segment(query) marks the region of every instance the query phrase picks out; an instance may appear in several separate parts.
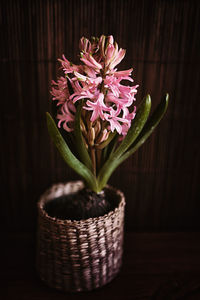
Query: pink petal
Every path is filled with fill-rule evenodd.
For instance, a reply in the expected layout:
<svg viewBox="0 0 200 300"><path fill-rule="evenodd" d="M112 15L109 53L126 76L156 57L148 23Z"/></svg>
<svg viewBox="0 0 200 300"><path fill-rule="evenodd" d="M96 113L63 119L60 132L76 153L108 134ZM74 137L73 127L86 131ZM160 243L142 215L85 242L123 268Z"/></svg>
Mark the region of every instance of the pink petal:
<svg viewBox="0 0 200 300"><path fill-rule="evenodd" d="M119 52L118 53L115 57L111 63L109 67L111 68L109 69L112 69L121 62L121 61L124 57L126 52L126 50L120 48Z"/></svg>

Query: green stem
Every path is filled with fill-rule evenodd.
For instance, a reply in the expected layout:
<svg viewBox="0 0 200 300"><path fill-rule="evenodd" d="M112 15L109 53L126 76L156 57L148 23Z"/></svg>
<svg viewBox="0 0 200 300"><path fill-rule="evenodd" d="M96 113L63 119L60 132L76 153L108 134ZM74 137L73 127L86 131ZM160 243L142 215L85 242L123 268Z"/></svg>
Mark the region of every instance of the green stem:
<svg viewBox="0 0 200 300"><path fill-rule="evenodd" d="M95 149L92 145L90 148L90 151L92 163L93 173L95 177L96 175L96 156Z"/></svg>
<svg viewBox="0 0 200 300"><path fill-rule="evenodd" d="M102 153L102 149L98 149L97 147L96 152L97 166L97 173L100 168L101 164Z"/></svg>

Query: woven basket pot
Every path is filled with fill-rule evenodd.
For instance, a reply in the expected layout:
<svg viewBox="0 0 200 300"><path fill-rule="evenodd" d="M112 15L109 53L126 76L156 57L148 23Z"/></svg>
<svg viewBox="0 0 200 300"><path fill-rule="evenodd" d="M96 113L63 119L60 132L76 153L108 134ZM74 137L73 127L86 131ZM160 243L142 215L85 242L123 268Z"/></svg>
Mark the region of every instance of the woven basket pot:
<svg viewBox="0 0 200 300"><path fill-rule="evenodd" d="M65 291L86 291L101 287L111 281L118 273L122 264L124 215L125 198L122 192L110 186L106 186L113 195L116 206L114 210L103 216L77 221L57 219L48 215L44 208L46 203L58 197L75 192L83 188L83 183L79 181L63 184L55 184L42 195L38 203L38 222L37 245L37 268L40 278L50 286Z"/></svg>

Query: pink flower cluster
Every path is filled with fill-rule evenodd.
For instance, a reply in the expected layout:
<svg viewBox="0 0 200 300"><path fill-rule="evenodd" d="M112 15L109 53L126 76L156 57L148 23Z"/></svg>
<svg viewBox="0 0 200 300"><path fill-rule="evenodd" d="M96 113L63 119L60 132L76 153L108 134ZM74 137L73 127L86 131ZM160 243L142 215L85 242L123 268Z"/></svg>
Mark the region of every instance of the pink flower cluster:
<svg viewBox="0 0 200 300"><path fill-rule="evenodd" d="M91 112L90 116L90 121L94 123L97 119L107 123L107 130L114 132L116 130L119 134L126 135L127 132L131 125L131 121L135 116L136 107L133 104L138 85L132 86L124 85L120 83L123 80L134 81L131 77L132 69L121 71L117 71L116 67L125 56L125 49L118 49L118 44L114 41L112 36L107 37L103 35L99 38L94 38L90 41L82 36L79 43L80 51L80 59L82 63L79 65L75 65L68 61L64 56L60 60L65 77L60 77L57 82L52 81L52 86L51 93L53 96L53 100L58 100L59 111L57 115L59 128L63 122L63 128L69 132L73 130L73 123L75 118L76 108L76 102L84 98L83 109ZM69 93L68 81L74 93Z"/></svg>

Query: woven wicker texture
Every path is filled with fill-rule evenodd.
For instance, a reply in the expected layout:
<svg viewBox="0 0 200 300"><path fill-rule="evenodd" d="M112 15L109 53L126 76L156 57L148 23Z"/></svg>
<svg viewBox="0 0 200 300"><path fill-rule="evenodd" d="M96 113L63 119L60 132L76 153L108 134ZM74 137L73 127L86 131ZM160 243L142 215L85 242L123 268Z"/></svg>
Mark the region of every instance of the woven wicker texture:
<svg viewBox="0 0 200 300"><path fill-rule="evenodd" d="M77 221L65 220L61 220L48 216L44 209L45 203L57 197L77 191L83 187L83 183L79 181L63 184L53 185L40 199L38 203L38 225L37 248L37 269L42 280L46 282L49 286L66 291L81 291L94 289L104 285L111 281L118 273L122 263L123 241L124 208L125 204L124 196L120 191L108 186L109 190L112 192L116 199L116 209L103 216Z"/></svg>

